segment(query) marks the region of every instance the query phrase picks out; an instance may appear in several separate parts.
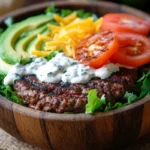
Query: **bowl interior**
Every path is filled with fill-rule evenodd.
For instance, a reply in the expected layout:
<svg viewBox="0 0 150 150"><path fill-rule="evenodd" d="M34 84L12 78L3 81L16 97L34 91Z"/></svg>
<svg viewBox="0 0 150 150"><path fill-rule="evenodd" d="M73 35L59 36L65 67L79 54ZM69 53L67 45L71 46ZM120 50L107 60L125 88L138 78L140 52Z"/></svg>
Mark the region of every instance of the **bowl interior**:
<svg viewBox="0 0 150 150"><path fill-rule="evenodd" d="M101 16L107 13L130 13L141 17L146 19L150 21L150 19L149 15L139 10L123 5L121 5L109 2L91 2L93 3L87 2L82 3L78 2L79 3L74 2L58 1L59 2L55 2L56 7L63 9L74 9L72 10L80 9L84 9L88 11L92 12L98 15L99 16ZM50 6L51 3L49 2L45 2L47 3L43 3L35 5L25 8L20 9L7 14L1 17L0 18L0 27L4 27L4 22L3 24L4 19L8 17L13 17L17 23L17 21L19 21L23 20L25 18L39 14L43 13L46 8ZM119 113L125 110L126 109L133 109L133 108L143 104L148 101L149 101L150 97L150 95L142 100L130 105L119 109L104 113L97 113L98 116L106 116L111 114L112 113ZM15 105L17 106L15 107L20 107L19 111L23 113L24 113L25 110L28 114L35 116L37 116L33 114L39 111L34 110L30 110L32 109L16 104L12 104ZM63 115L63 120L65 116L67 120L68 119L67 116L73 116L72 114L62 114L58 116L56 115L58 114L47 113L48 116L57 116L56 118L62 119L61 116ZM13 103L5 99L1 98L1 100L5 101L10 104ZM85 114L76 114L75 117L84 115L85 117ZM90 118L94 116L89 116ZM87 120L87 117L83 118L85 119L86 118Z"/></svg>
<svg viewBox="0 0 150 150"><path fill-rule="evenodd" d="M123 149L122 147L130 144L137 139L149 133L150 133L150 123L149 119L150 109L150 95L149 95L143 99L122 108L103 113L97 113L93 115L83 114L65 114L47 113L31 109L14 103L8 100L0 95L0 127L13 136L23 141L28 143L39 147L43 149L48 149L75 150L80 149L85 150L102 149L100 150L113 149ZM73 9L84 9L88 11L94 12L100 16L110 12L117 13L130 13L144 18L150 21L149 15L145 13L140 11L126 6L108 2L84 3L77 2L79 3L65 2L61 1L55 3L56 7L62 8ZM49 3L43 3L14 11L1 17L0 18L0 27L4 27L3 23L4 19L11 16L16 20L14 21L19 21L30 16L39 14L44 12L45 8L51 4Z"/></svg>

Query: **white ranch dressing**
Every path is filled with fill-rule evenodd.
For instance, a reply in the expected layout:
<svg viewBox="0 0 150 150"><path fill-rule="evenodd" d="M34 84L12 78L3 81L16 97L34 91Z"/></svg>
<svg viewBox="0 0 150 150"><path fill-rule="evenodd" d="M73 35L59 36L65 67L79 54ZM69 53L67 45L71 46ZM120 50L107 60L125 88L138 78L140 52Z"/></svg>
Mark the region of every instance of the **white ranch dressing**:
<svg viewBox="0 0 150 150"><path fill-rule="evenodd" d="M88 66L86 66L73 59L68 57L63 53L58 53L57 55L50 60L48 61L44 58L34 58L36 59L32 62L28 64L24 65L17 64L12 67L7 75L4 80L4 84L6 85L10 85L14 84L15 81L21 79L22 76L25 75L32 74L36 75L39 80L45 82L53 83L57 83L61 81L63 82L76 83L86 83L94 77L98 77L102 79L106 79L107 78L113 73L119 71L119 66L115 64L111 63L107 64L102 67L98 69L94 69Z"/></svg>

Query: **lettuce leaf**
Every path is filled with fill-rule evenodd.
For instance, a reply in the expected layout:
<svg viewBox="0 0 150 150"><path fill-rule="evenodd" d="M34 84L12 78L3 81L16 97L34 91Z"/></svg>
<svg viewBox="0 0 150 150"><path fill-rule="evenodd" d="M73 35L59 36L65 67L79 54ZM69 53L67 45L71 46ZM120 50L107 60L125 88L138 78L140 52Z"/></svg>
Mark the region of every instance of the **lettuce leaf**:
<svg viewBox="0 0 150 150"><path fill-rule="evenodd" d="M133 93L126 92L125 96L123 97L127 100L124 102L118 102L113 105L109 102L106 106L104 111L106 112L112 110L120 108L128 105L136 101L137 101L137 95L136 95Z"/></svg>
<svg viewBox="0 0 150 150"><path fill-rule="evenodd" d="M13 26L14 20L12 17L9 17L4 20L4 24L8 27L10 27L12 24Z"/></svg>
<svg viewBox="0 0 150 150"><path fill-rule="evenodd" d="M126 92L124 96L124 100L121 102L116 102L113 106L111 102L106 103L105 98L102 97L100 98L97 97L97 91L94 89L88 92L88 102L86 106L86 113L94 113L98 111L105 112L119 108L126 106L134 102L143 98L147 95L150 94L150 70L144 72L140 79L137 82L136 87L134 91L130 93L128 92Z"/></svg>
<svg viewBox="0 0 150 150"><path fill-rule="evenodd" d="M16 93L11 86L6 86L3 84L3 80L5 77L5 75L4 74L0 74L0 95L4 96L6 98L18 104L23 104L23 101L18 97Z"/></svg>
<svg viewBox="0 0 150 150"><path fill-rule="evenodd" d="M105 112L119 108L123 107L129 104L125 103L118 102L114 105L113 105L109 102L106 106L104 110L104 112Z"/></svg>
<svg viewBox="0 0 150 150"><path fill-rule="evenodd" d="M150 94L150 70L146 71L144 74L143 72L143 76L138 80L138 84L141 85L141 92L139 96L139 99L141 99L147 95Z"/></svg>
<svg viewBox="0 0 150 150"><path fill-rule="evenodd" d="M105 110L107 111L118 108L123 107L134 102L143 98L149 94L150 94L150 70L149 70L145 72L144 72L140 79L137 82L136 86L135 91L131 92L133 93L126 92L126 95L125 93L124 97L126 100L126 102L125 103L117 102L114 106L110 106L110 104L107 106L106 106Z"/></svg>
<svg viewBox="0 0 150 150"><path fill-rule="evenodd" d="M84 9L81 9L76 11L77 12L77 16L80 18L85 19L89 17L91 17L95 20L99 19L97 18L99 17L95 14L90 12L86 12Z"/></svg>
<svg viewBox="0 0 150 150"><path fill-rule="evenodd" d="M135 94L136 96L135 100L138 100L143 98L147 95L150 94L150 70L146 70L148 71L143 72L143 74L139 80L137 82L136 87L134 92L134 96ZM128 95L125 95L125 98L127 98L129 102L132 93L128 93Z"/></svg>
<svg viewBox="0 0 150 150"><path fill-rule="evenodd" d="M2 74L0 74L0 95L1 95L10 100L18 104L23 104L22 98L21 100L17 95L17 94L14 90L12 86L5 85L4 86L3 81L6 75ZM58 49L59 50L53 51L55 52L50 53L50 55L46 57L48 60L52 59L54 57L59 53L62 52L62 51ZM29 62L19 62L24 65L33 61L34 57L33 59L31 58Z"/></svg>
<svg viewBox="0 0 150 150"><path fill-rule="evenodd" d="M47 60L49 60L56 56L57 54L63 52L61 51L63 50L60 49L56 50L52 52L47 56L46 57Z"/></svg>
<svg viewBox="0 0 150 150"><path fill-rule="evenodd" d="M88 103L86 105L86 113L91 114L95 113L93 112L102 111L103 109L103 107L106 103L105 99L105 95L102 95L101 98L98 98L97 95L97 90L95 89L91 90L88 92Z"/></svg>
<svg viewBox="0 0 150 150"><path fill-rule="evenodd" d="M48 15L53 15L54 13L58 13L58 9L56 8L55 7L54 3L50 3L52 4L47 8L46 7L45 13Z"/></svg>
<svg viewBox="0 0 150 150"><path fill-rule="evenodd" d="M0 30L0 37L1 35L4 31L1 27Z"/></svg>
<svg viewBox="0 0 150 150"><path fill-rule="evenodd" d="M127 104L130 104L134 102L138 99L137 95L136 95L133 93L126 92L126 95L125 93L124 98L128 99L127 100Z"/></svg>
<svg viewBox="0 0 150 150"><path fill-rule="evenodd" d="M90 12L87 12L83 9L75 10L65 9L61 9L55 8L55 6L53 2L45 11L46 14L52 16L55 14L57 14L61 16L61 17L65 17L69 15L74 12L76 12L78 17L84 19L89 18L87 17L91 17L95 20L99 19L97 18L99 17L95 14Z"/></svg>

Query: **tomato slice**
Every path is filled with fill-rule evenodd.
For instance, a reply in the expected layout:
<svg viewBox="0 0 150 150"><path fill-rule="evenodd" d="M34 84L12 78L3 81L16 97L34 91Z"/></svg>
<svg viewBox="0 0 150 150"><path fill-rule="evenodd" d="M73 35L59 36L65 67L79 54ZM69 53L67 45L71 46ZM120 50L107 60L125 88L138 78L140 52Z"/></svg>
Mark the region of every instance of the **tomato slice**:
<svg viewBox="0 0 150 150"><path fill-rule="evenodd" d="M127 14L106 14L106 16L105 14L103 18L102 29L104 30L109 29L113 31L120 32L127 32L132 33L139 34L147 36L150 30L150 22L147 21L139 17L133 16L135 15Z"/></svg>
<svg viewBox="0 0 150 150"><path fill-rule="evenodd" d="M118 51L112 56L111 61L117 63L118 63L129 66L137 67L141 66L150 62L150 40L146 37L141 35L129 33L119 33L118 36L118 41L120 45Z"/></svg>
<svg viewBox="0 0 150 150"><path fill-rule="evenodd" d="M107 63L112 55L117 52L118 48L118 40L116 35L117 34L112 31L108 30L104 30L100 32L99 32L88 38L81 41L77 46L75 54L75 58L78 60L82 63L86 65L88 65L94 68L98 68L102 66Z"/></svg>

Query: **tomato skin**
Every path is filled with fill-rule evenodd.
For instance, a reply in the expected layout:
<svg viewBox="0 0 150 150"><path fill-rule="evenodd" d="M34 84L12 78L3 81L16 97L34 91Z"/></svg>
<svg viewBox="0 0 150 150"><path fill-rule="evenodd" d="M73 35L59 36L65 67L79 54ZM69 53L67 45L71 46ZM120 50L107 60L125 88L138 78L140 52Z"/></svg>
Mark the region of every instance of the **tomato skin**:
<svg viewBox="0 0 150 150"><path fill-rule="evenodd" d="M115 13L117 14L108 14L104 15L103 20L102 26L102 30L106 30L107 29L118 32L125 32L139 34L147 36L150 30L150 22L147 21L139 17L133 16L135 15L127 14L123 14L125 13L119 14Z"/></svg>
<svg viewBox="0 0 150 150"><path fill-rule="evenodd" d="M118 41L120 46L119 47L118 51L111 57L111 61L115 63L119 63L124 65L134 67L138 67L146 64L150 62L150 40L146 37L141 35L129 33L118 33Z"/></svg>
<svg viewBox="0 0 150 150"><path fill-rule="evenodd" d="M89 65L92 67L97 68L99 68L103 66L103 65L108 63L110 59L114 54L115 53L117 52L119 46L117 37L114 42L111 44L109 48L113 50L112 51L106 52L104 52L106 53L100 56L96 59L93 59L90 63Z"/></svg>
<svg viewBox="0 0 150 150"><path fill-rule="evenodd" d="M118 39L115 32L113 32L109 30L103 30L86 39L82 40L77 46L75 54L75 58L81 62L82 63L86 65L88 65L94 68L99 68L105 64L108 63L109 60L112 55L117 52L118 48Z"/></svg>

